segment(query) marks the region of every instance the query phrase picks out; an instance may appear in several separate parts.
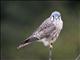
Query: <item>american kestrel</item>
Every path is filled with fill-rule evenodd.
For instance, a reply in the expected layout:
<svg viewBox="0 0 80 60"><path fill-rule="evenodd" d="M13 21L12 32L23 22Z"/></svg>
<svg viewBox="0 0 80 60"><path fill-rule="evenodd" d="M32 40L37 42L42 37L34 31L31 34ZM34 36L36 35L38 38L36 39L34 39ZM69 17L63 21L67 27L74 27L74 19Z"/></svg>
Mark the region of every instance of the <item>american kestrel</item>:
<svg viewBox="0 0 80 60"><path fill-rule="evenodd" d="M55 42L59 35L61 30L62 30L63 26L63 21L62 21L60 12L56 11L52 12L52 13L49 18L46 19L39 27L40 28L37 28L35 32L32 33L32 35L23 41L22 42L17 48L18 48L18 49L28 45L35 41L42 42L44 45L49 47L52 48L52 44Z"/></svg>

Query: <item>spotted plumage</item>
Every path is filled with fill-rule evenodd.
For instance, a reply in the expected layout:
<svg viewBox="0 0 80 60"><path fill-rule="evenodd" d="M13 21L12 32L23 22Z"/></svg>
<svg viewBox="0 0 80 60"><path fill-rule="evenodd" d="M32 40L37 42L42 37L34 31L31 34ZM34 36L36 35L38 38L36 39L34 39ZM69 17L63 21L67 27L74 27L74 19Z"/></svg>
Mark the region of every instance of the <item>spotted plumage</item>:
<svg viewBox="0 0 80 60"><path fill-rule="evenodd" d="M28 45L35 41L42 42L43 42L44 45L52 48L52 44L55 42L59 35L61 30L62 30L63 25L63 21L62 21L60 12L56 11L54 11L50 16L50 17L45 20L36 30L36 31L32 33L32 35L23 41L22 42L17 48L19 49L20 48Z"/></svg>

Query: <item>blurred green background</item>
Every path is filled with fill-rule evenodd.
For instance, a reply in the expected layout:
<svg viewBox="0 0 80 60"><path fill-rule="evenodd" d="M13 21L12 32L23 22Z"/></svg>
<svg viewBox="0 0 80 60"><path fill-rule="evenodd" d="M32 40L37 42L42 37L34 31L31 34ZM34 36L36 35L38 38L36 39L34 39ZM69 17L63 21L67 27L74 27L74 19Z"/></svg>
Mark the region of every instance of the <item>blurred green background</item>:
<svg viewBox="0 0 80 60"><path fill-rule="evenodd" d="M63 30L62 30L60 35L59 37L53 46L54 46L53 50L53 54L52 59L55 60L75 60L75 59L78 55L79 53L80 55L80 2L70 1L1 1L1 60L48 60L48 48L43 45L42 43L38 43L36 42L26 47L19 50L16 49L18 48L16 48L21 41L25 39L24 38L29 36L31 35L33 31L35 31L38 26L47 18L51 15L52 12L56 10L60 12L62 15L62 19L64 23Z"/></svg>

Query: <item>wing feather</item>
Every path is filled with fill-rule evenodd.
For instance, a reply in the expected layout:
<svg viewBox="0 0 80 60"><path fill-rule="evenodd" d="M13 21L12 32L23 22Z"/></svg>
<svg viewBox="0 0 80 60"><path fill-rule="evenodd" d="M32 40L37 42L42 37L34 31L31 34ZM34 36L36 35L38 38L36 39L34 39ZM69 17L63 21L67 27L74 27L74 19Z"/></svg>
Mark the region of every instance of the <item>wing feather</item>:
<svg viewBox="0 0 80 60"><path fill-rule="evenodd" d="M45 38L45 37L48 38L53 31L57 29L56 28L52 21L51 22L49 17L48 19L45 20L36 31L36 32L33 33L33 35L34 35L40 39Z"/></svg>

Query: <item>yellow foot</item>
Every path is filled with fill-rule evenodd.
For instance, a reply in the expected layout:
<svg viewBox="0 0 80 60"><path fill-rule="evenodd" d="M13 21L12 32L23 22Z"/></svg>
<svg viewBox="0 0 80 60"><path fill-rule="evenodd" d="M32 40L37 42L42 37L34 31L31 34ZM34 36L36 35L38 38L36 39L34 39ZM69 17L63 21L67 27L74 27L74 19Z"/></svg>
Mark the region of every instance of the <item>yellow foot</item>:
<svg viewBox="0 0 80 60"><path fill-rule="evenodd" d="M48 47L52 48L54 47L50 44L50 46Z"/></svg>

